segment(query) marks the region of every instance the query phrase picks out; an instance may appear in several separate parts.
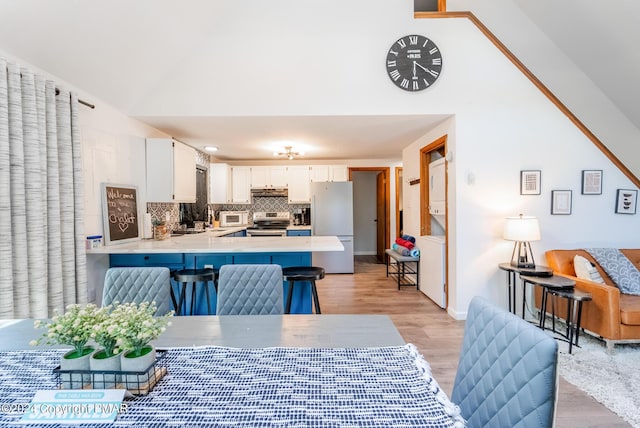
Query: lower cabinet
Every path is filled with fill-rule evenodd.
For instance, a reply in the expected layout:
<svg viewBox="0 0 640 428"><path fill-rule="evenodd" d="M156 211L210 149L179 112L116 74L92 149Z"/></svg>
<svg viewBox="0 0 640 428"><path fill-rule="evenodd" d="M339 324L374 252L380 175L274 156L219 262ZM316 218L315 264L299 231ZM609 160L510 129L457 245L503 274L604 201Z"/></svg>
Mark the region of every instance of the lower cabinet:
<svg viewBox="0 0 640 428"><path fill-rule="evenodd" d="M278 264L283 267L302 266L311 266L311 253L291 252L293 253L233 253L225 254L207 253L125 254L110 254L110 267L167 267L172 271L184 269L219 268L226 264ZM291 309L291 314L312 314L311 286L307 283L297 283L293 293ZM202 283L197 283L194 296L192 292L192 285L188 283L185 289L185 301L189 308L193 297L196 301L195 315L207 315L208 311L205 290ZM209 282L208 286L212 309L214 314L217 302L217 294ZM182 285L172 280L171 285L177 300L179 297ZM283 296L286 301L289 286L289 282L283 282ZM304 230L297 230L292 232L311 232Z"/></svg>
<svg viewBox="0 0 640 428"><path fill-rule="evenodd" d="M311 230L306 229L302 230L301 230L295 229L297 230L287 230L287 233L286 231L287 236L311 236Z"/></svg>
<svg viewBox="0 0 640 428"><path fill-rule="evenodd" d="M150 254L110 254L110 267L167 267L171 270L179 270L185 268L185 254L178 253L157 254L154 253Z"/></svg>
<svg viewBox="0 0 640 428"><path fill-rule="evenodd" d="M221 235L224 237L245 237L247 236L246 232L246 228L242 230L234 233L232 233L225 235Z"/></svg>

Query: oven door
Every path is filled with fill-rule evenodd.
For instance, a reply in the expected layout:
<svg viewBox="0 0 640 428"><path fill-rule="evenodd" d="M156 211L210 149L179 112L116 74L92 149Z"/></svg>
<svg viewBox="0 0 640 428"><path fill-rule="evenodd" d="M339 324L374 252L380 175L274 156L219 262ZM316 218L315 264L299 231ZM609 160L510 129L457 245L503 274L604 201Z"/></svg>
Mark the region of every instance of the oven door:
<svg viewBox="0 0 640 428"><path fill-rule="evenodd" d="M247 228L247 237L286 237L286 229L257 229Z"/></svg>

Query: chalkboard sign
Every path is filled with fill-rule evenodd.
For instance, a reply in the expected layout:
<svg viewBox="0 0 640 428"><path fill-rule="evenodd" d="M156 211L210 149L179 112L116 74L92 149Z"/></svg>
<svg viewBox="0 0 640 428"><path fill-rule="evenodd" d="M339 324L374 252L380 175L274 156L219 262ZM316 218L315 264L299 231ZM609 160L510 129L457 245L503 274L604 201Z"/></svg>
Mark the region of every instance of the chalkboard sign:
<svg viewBox="0 0 640 428"><path fill-rule="evenodd" d="M119 185L103 183L102 186L103 220L105 237L105 244L116 243L123 243L140 239L139 217L137 203L137 186Z"/></svg>

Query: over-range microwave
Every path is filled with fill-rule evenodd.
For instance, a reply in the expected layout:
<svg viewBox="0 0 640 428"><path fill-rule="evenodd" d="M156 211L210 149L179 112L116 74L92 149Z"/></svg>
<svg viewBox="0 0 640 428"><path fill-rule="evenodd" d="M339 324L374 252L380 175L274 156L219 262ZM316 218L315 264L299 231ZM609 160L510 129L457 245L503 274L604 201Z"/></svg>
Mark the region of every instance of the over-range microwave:
<svg viewBox="0 0 640 428"><path fill-rule="evenodd" d="M222 211L219 213L220 225L221 227L244 226L248 225L248 211Z"/></svg>

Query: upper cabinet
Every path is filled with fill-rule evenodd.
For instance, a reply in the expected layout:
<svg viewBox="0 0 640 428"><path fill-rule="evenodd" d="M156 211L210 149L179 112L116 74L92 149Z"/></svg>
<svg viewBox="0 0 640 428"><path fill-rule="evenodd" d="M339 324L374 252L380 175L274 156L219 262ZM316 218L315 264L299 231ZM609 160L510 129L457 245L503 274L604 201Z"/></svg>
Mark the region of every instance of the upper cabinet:
<svg viewBox="0 0 640 428"><path fill-rule="evenodd" d="M222 163L211 163L209 170L210 184L209 203L218 204L248 204L252 203L251 189L266 189L273 188L288 189L288 196L287 200L289 204L310 204L310 185L312 181L318 182L325 181L348 181L348 167L344 165L322 165L260 166L232 166Z"/></svg>
<svg viewBox="0 0 640 428"><path fill-rule="evenodd" d="M231 169L231 200L228 202L239 204L247 204L251 203L251 168L243 166L233 166Z"/></svg>
<svg viewBox="0 0 640 428"><path fill-rule="evenodd" d="M230 168L228 164L220 163L212 163L209 167L209 176L210 180L209 185L209 203L214 204L223 204L231 201L231 191Z"/></svg>
<svg viewBox="0 0 640 428"><path fill-rule="evenodd" d="M193 148L172 139L162 138L147 138L146 143L146 176L147 198L148 202L179 202L194 203L196 199L196 152Z"/></svg>
<svg viewBox="0 0 640 428"><path fill-rule="evenodd" d="M287 168L286 166L255 166L251 168L251 188L287 188L288 183Z"/></svg>
<svg viewBox="0 0 640 428"><path fill-rule="evenodd" d="M288 184L289 182L288 191L288 201L290 204L297 203L310 203L311 198L310 193L310 166L291 166L287 168Z"/></svg>
<svg viewBox="0 0 640 428"><path fill-rule="evenodd" d="M311 182L318 182L341 181L348 181L348 169L347 165L311 165Z"/></svg>

